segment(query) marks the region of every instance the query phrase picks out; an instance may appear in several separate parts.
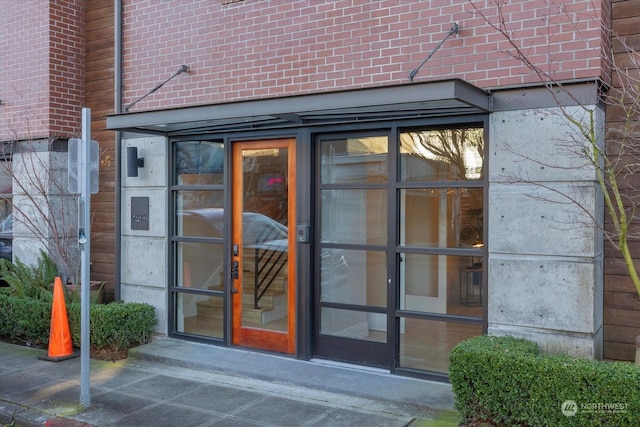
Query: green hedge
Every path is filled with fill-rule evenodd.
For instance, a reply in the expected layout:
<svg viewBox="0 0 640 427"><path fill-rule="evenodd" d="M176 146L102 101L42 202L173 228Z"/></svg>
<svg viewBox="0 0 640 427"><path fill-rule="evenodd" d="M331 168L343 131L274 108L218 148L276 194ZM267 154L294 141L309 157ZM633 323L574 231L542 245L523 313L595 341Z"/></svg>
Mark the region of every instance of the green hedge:
<svg viewBox="0 0 640 427"><path fill-rule="evenodd" d="M551 356L542 354L535 343L521 339L506 337L480 336L461 342L450 353L450 379L455 397L455 407L467 421L485 422L491 425L506 426L640 426L640 367L627 362L605 362L565 356Z"/></svg>
<svg viewBox="0 0 640 427"><path fill-rule="evenodd" d="M141 303L124 303L120 302L108 304L90 304L90 339L92 346L99 348L106 348L117 350L128 348L148 342L153 333L153 328L156 323L155 311L152 305ZM14 339L28 342L34 346L47 347L49 339L51 316L51 303L37 300L14 297L0 294L0 335ZM67 303L67 310L72 340L75 346L80 346L80 336L81 308L79 303Z"/></svg>
<svg viewBox="0 0 640 427"><path fill-rule="evenodd" d="M5 336L12 339L24 341L36 347L43 347L48 345L50 331L51 317L51 304L40 300L8 296L0 293L0 336Z"/></svg>
<svg viewBox="0 0 640 427"><path fill-rule="evenodd" d="M133 347L148 342L153 334L153 328L156 323L155 310L151 305L140 303L127 303L120 302L107 304L90 304L90 340L92 345L101 348L109 348L117 350ZM68 315L73 343L81 343L81 333L80 329L81 319L81 307L79 303L68 304Z"/></svg>

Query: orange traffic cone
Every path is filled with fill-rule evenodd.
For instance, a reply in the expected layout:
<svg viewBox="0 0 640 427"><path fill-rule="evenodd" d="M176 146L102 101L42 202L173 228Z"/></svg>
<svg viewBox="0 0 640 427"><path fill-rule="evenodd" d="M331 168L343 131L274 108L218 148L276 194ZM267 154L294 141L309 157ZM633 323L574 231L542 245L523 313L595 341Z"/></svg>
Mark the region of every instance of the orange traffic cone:
<svg viewBox="0 0 640 427"><path fill-rule="evenodd" d="M52 311L48 355L39 356L39 359L57 362L63 360L79 356L73 352L72 342L63 291L61 277L56 277L54 283Z"/></svg>

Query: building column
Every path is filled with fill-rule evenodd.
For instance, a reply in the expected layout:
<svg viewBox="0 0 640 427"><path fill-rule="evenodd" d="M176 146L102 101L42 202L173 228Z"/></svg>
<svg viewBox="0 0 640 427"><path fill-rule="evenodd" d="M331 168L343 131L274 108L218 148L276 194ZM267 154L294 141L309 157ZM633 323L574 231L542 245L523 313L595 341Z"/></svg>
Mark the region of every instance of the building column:
<svg viewBox="0 0 640 427"><path fill-rule="evenodd" d="M128 302L148 303L154 306L157 318L156 333L166 335L168 331L167 327L168 293L167 272L168 237L168 214L167 197L169 173L167 171L167 139L163 137L153 137L146 136L137 138L123 138L123 155L121 204L122 208L121 251L121 300ZM144 158L144 167L138 169L138 177L127 177L127 147L136 147L138 158ZM134 225L138 218L133 218L132 203L148 203L148 216L146 220L148 227Z"/></svg>
<svg viewBox="0 0 640 427"><path fill-rule="evenodd" d="M603 224L603 197L593 169L575 143L577 131L572 128L564 114L572 114L577 117L584 113L583 107L522 109L492 113L490 121L491 146L488 155L489 171L488 334L522 337L538 342L546 352L567 354L602 359L603 323L603 243L601 228ZM604 110L592 104L598 122L604 124Z"/></svg>

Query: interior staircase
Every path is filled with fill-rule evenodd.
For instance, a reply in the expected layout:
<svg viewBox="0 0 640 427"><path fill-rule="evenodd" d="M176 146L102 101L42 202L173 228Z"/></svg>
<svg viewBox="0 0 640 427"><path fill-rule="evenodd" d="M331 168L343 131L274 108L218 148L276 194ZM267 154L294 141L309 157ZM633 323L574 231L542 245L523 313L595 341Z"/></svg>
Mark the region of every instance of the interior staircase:
<svg viewBox="0 0 640 427"><path fill-rule="evenodd" d="M260 298L257 309L255 305L255 285L256 281L255 268L255 259L251 257L246 257L243 266L242 313L243 325L258 327L280 319L287 318L287 275L286 260L283 268L272 278L271 283ZM212 297L205 300L197 302L197 316L219 319L224 319L224 299L216 297ZM223 284L209 288L213 290L223 290ZM224 283L224 277L221 272L221 283ZM269 265L265 270L269 271Z"/></svg>

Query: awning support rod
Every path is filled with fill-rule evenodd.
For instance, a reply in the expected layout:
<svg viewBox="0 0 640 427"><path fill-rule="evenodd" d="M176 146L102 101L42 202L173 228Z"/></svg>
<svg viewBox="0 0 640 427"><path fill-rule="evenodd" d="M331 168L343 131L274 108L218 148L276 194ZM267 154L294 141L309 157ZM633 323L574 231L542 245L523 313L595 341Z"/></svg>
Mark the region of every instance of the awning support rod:
<svg viewBox="0 0 640 427"><path fill-rule="evenodd" d="M178 75L184 72L188 72L189 68L187 65L181 65L177 72L176 72L170 77L152 89L141 97L136 100L125 107L124 110L126 113L132 107L140 101L145 98L159 89L172 79Z"/></svg>
<svg viewBox="0 0 640 427"><path fill-rule="evenodd" d="M452 27L444 39L439 43L422 63L418 67L414 69L409 73L409 78L412 83L414 78L418 73L419 71L424 65L435 53L451 35L459 33L459 27L458 23L454 23Z"/></svg>

